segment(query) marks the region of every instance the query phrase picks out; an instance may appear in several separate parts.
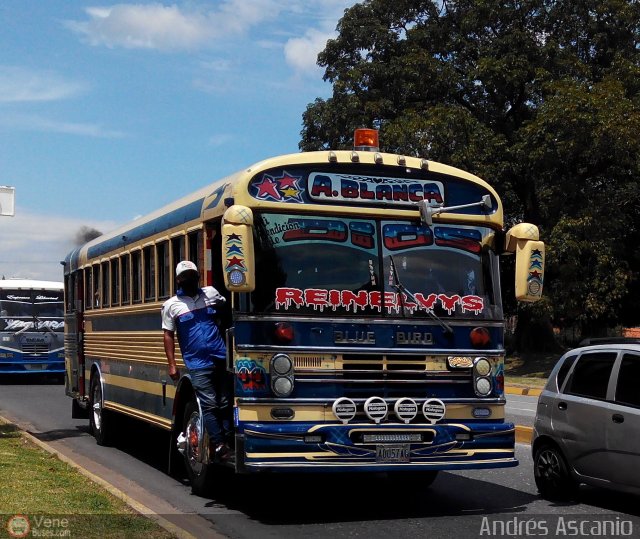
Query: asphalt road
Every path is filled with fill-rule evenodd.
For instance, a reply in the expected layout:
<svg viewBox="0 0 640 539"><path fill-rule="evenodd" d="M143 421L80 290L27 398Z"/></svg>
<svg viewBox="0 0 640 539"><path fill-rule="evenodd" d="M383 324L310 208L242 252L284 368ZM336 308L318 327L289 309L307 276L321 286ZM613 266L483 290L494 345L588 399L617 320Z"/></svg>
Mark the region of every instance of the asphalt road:
<svg viewBox="0 0 640 539"><path fill-rule="evenodd" d="M98 447L88 432L87 421L70 419L71 404L62 386L3 380L0 384L0 414L28 427L32 433L112 482L131 496L200 536L213 536L216 532L234 538L287 538L390 537L417 538L511 536L533 535L550 537L571 535L572 526L582 526L581 535L590 530L593 536L605 520L617 526L632 526L633 536L640 537L640 505L637 497L584 488L578 501L568 504L551 503L539 498L533 480L531 457L527 446L519 445L516 450L521 464L516 468L448 473L441 473L430 489L399 483L382 476L342 475L289 475L254 477L223 475L210 498L193 496L185 481L166 475L166 451L169 440L165 433L134 422L123 422L122 435L116 447ZM529 408L535 409L535 397L510 399L508 414L519 412L532 419Z"/></svg>
<svg viewBox="0 0 640 539"><path fill-rule="evenodd" d="M534 421L538 397L534 396L512 395L506 395L507 401L505 409L505 417L506 421L512 422L518 425L527 426L532 426Z"/></svg>

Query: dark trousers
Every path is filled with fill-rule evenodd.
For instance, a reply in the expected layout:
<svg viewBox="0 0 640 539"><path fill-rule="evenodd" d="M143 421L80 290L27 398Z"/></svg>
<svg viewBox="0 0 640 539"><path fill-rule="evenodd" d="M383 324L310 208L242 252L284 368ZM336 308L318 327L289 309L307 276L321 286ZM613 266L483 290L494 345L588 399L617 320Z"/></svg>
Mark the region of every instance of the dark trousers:
<svg viewBox="0 0 640 539"><path fill-rule="evenodd" d="M225 361L218 361L215 367L196 370L190 372L192 384L200 403L203 415L203 420L211 442L214 446L224 441L230 430L230 411L229 394Z"/></svg>

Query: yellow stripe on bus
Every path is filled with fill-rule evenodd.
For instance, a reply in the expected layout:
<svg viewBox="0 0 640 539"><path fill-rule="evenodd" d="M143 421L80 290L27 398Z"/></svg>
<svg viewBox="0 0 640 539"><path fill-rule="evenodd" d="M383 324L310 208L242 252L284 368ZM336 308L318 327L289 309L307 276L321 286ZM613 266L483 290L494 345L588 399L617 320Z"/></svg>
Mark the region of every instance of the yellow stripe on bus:
<svg viewBox="0 0 640 539"><path fill-rule="evenodd" d="M163 386L162 382L156 382L128 377L104 373L102 373L102 378L106 384L141 392L159 396L163 396ZM175 396L175 386L171 383L166 383L166 397L172 400Z"/></svg>
<svg viewBox="0 0 640 539"><path fill-rule="evenodd" d="M172 421L163 417L152 414L111 401L105 400L104 403L104 407L148 422L169 430L172 428Z"/></svg>

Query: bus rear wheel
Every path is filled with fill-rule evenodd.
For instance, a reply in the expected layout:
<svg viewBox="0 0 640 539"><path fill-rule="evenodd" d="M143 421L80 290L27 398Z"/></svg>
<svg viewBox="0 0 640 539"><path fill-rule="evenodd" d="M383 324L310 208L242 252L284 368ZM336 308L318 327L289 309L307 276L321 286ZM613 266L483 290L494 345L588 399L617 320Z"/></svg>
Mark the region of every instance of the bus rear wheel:
<svg viewBox="0 0 640 539"><path fill-rule="evenodd" d="M104 401L101 381L98 373L96 371L91 378L90 393L90 427L93 435L99 445L106 446L111 445L113 434L111 417L108 411L104 409Z"/></svg>
<svg viewBox="0 0 640 539"><path fill-rule="evenodd" d="M185 441L184 460L188 477L190 481L193 493L197 495L205 495L209 490L212 483L213 467L209 462L209 447L208 436L201 420L199 407L195 397L186 406L183 420Z"/></svg>

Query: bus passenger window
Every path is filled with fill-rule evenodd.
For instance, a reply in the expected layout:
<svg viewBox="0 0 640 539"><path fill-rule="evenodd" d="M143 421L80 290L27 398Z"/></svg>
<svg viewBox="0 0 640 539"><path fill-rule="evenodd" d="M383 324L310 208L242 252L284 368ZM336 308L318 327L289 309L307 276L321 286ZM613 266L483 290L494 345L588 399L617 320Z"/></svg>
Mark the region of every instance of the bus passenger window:
<svg viewBox="0 0 640 539"><path fill-rule="evenodd" d="M110 304L110 296L109 292L110 278L110 266L109 262L104 262L101 264L102 276L102 282L101 290L102 292L101 296L102 302L102 307L108 307Z"/></svg>
<svg viewBox="0 0 640 539"><path fill-rule="evenodd" d="M165 299L169 297L170 289L170 283L171 267L169 255L169 245L167 241L159 243L156 247L156 252L158 267L158 299Z"/></svg>
<svg viewBox="0 0 640 539"><path fill-rule="evenodd" d="M126 305L130 303L131 280L130 269L130 254L124 254L121 259L121 268L122 296L122 304Z"/></svg>
<svg viewBox="0 0 640 539"><path fill-rule="evenodd" d="M197 231L189 233L188 238L188 248L189 246L188 254L189 260L195 263L197 267L201 269L202 272L203 268L204 270L201 258L202 252L202 231Z"/></svg>
<svg viewBox="0 0 640 539"><path fill-rule="evenodd" d="M142 300L142 253L139 251L135 251L132 255L132 281L133 303L140 303Z"/></svg>
<svg viewBox="0 0 640 539"><path fill-rule="evenodd" d="M84 295L85 305L85 309L93 309L93 296L92 273L91 268L85 268L84 272L85 274L84 285L85 283Z"/></svg>
<svg viewBox="0 0 640 539"><path fill-rule="evenodd" d="M93 307L99 308L101 304L100 303L100 266L97 264L92 267L92 292L91 296L93 303Z"/></svg>
<svg viewBox="0 0 640 539"><path fill-rule="evenodd" d="M118 258L110 260L111 292L111 305L116 306L120 304L120 273L119 268L120 262Z"/></svg>
<svg viewBox="0 0 640 539"><path fill-rule="evenodd" d="M155 255L153 247L146 247L143 252L144 260L144 297L145 301L155 301Z"/></svg>

